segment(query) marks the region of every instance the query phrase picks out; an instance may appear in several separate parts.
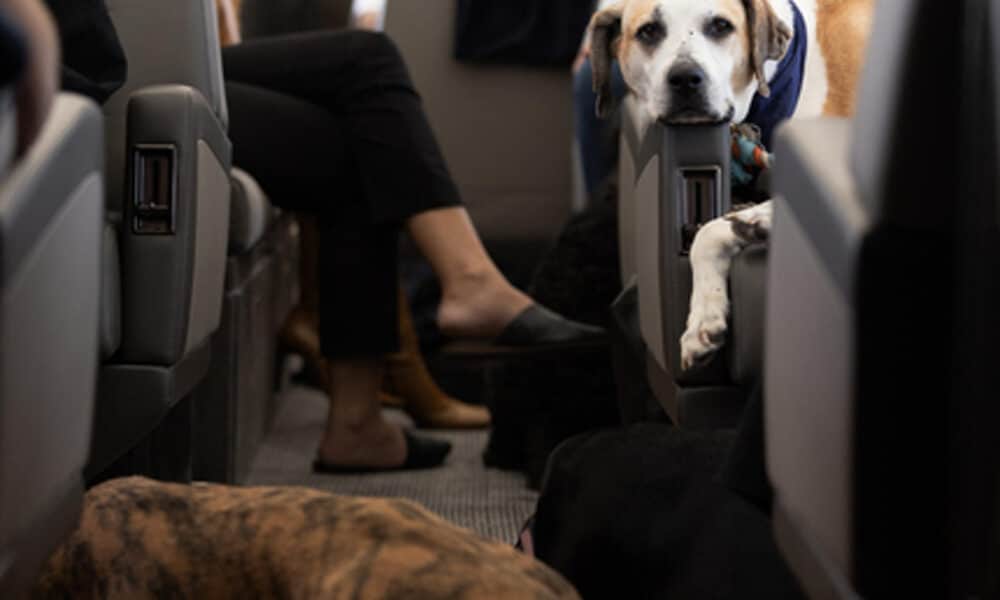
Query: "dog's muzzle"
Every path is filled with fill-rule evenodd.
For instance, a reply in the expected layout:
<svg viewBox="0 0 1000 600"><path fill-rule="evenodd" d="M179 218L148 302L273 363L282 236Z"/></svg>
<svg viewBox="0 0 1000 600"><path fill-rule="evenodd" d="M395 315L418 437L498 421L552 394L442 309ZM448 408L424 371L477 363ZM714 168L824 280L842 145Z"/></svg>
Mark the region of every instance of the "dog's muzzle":
<svg viewBox="0 0 1000 600"><path fill-rule="evenodd" d="M697 64L691 61L679 61L670 70L667 76L667 83L669 91L670 103L669 110L660 120L666 123L680 123L684 124L703 123L712 123L721 121L723 116L713 111L709 105L706 93L708 78L704 70Z"/></svg>

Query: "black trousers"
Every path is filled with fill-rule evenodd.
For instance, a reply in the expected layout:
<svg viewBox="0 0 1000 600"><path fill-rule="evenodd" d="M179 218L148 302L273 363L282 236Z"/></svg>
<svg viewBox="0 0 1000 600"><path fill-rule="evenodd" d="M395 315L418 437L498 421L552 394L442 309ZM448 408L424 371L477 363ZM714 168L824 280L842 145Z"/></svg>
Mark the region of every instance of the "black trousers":
<svg viewBox="0 0 1000 600"><path fill-rule="evenodd" d="M398 286L397 243L399 229L408 218L423 211L460 205L460 200L400 53L386 35L363 31L342 31L299 34L255 40L223 50L230 120L229 131L234 147L234 164L254 175L278 207L315 214L320 230L320 331L323 353L330 358L354 358L376 356L398 350L397 290Z"/></svg>

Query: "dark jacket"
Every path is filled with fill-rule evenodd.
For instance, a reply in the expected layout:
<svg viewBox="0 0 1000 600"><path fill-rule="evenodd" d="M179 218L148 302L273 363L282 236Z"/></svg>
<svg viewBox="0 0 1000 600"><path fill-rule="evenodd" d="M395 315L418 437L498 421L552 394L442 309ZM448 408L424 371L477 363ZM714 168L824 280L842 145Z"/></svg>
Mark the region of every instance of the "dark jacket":
<svg viewBox="0 0 1000 600"><path fill-rule="evenodd" d="M575 57L596 3L591 0L458 0L455 47L455 55L458 60L544 66L569 66Z"/></svg>
<svg viewBox="0 0 1000 600"><path fill-rule="evenodd" d="M89 96L101 104L125 83L127 70L126 58L103 0L45 0L58 25L62 49L63 62L62 71L62 89Z"/></svg>
<svg viewBox="0 0 1000 600"><path fill-rule="evenodd" d="M18 79L25 65L26 56L25 51L25 41L21 32L1 10L0 12L0 88L4 88Z"/></svg>

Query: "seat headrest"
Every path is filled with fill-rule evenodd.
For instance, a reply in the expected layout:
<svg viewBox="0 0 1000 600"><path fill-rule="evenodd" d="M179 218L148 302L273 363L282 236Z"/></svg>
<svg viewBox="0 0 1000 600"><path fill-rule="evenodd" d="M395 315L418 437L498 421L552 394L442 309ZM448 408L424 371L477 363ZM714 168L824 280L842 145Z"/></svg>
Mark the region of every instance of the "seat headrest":
<svg viewBox="0 0 1000 600"><path fill-rule="evenodd" d="M170 84L188 85L200 91L225 126L228 121L216 8L213 0L107 0L107 7L124 49L128 64L128 76L124 87L116 93L108 103L105 112L123 110L129 96L135 90L149 85Z"/></svg>

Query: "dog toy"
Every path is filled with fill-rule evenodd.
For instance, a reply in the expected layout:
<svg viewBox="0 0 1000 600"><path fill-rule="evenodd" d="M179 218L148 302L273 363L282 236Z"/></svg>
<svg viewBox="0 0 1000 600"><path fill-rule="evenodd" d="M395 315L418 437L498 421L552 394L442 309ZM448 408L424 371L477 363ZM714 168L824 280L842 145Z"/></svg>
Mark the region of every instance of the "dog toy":
<svg viewBox="0 0 1000 600"><path fill-rule="evenodd" d="M731 178L733 186L743 186L751 184L760 172L769 169L773 162L773 155L769 153L761 141L760 129L749 123L735 124L731 127L732 134L732 147Z"/></svg>

